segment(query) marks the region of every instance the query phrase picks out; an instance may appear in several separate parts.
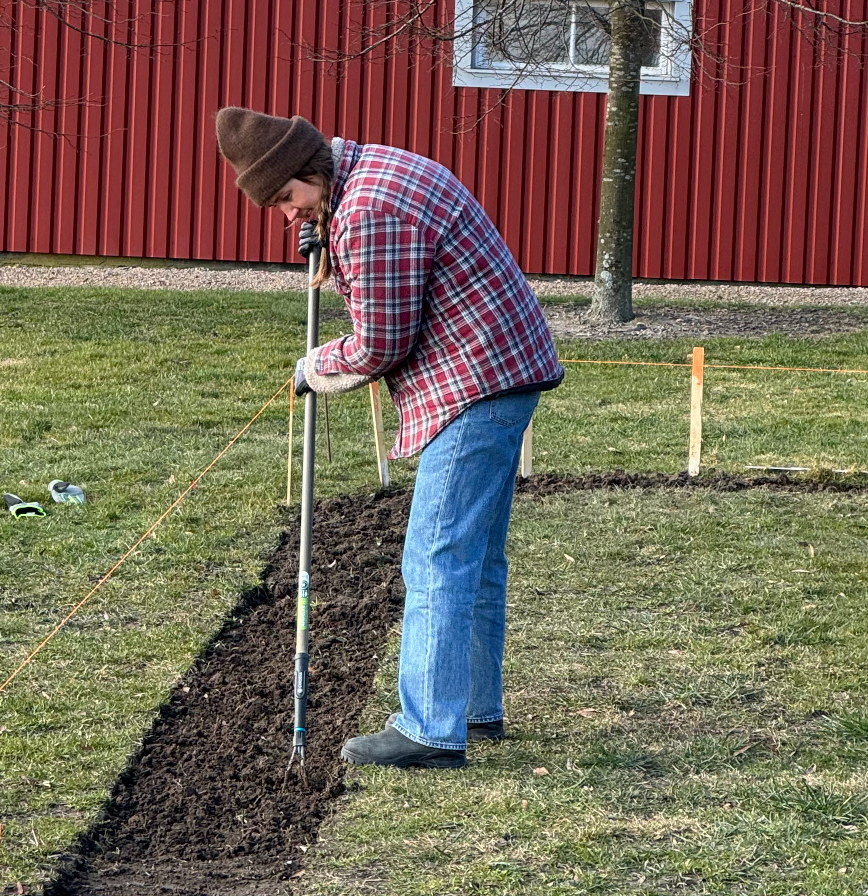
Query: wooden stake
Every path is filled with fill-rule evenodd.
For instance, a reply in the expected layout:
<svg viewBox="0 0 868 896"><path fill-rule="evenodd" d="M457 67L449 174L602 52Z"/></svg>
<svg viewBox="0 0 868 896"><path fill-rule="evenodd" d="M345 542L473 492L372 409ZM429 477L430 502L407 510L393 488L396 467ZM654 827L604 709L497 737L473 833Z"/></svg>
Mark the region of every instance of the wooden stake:
<svg viewBox="0 0 868 896"><path fill-rule="evenodd" d="M377 381L369 384L375 440L378 468L381 485L385 487L390 485L390 479L387 456L385 446L385 440L380 399L379 382Z"/></svg>
<svg viewBox="0 0 868 896"><path fill-rule="evenodd" d="M332 461L332 452L330 436L330 427L329 420L328 401L327 394L323 393L323 399L324 415L327 451L327 459L330 464Z"/></svg>
<svg viewBox="0 0 868 896"><path fill-rule="evenodd" d="M692 357L692 373L688 472L688 476L695 476L699 474L702 436L702 406L704 371L704 347L694 347Z"/></svg>
<svg viewBox="0 0 868 896"><path fill-rule="evenodd" d="M527 478L532 474L533 430L532 419L524 432L521 450L521 474L522 478Z"/></svg>
<svg viewBox="0 0 868 896"><path fill-rule="evenodd" d="M286 503L288 507L291 503L292 465L293 441L293 424L294 402L294 377L290 379L289 396L289 416L288 439L287 483Z"/></svg>

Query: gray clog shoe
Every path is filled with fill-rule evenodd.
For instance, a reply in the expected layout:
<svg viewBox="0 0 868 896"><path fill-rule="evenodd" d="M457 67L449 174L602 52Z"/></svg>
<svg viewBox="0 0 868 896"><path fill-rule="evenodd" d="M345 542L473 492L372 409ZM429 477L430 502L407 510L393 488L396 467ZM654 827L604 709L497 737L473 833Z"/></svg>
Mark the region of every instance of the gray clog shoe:
<svg viewBox="0 0 868 896"><path fill-rule="evenodd" d="M456 769L466 766L465 750L447 750L432 748L409 739L390 725L383 730L372 735L353 737L344 746L341 752L342 758L353 764L387 766L402 768L414 767L429 768Z"/></svg>

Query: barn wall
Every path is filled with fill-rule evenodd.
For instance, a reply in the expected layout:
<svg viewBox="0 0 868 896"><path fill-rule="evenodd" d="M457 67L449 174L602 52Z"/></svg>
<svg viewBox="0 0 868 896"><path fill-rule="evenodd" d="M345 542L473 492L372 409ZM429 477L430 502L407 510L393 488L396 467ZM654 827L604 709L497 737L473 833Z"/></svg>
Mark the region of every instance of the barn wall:
<svg viewBox="0 0 868 896"><path fill-rule="evenodd" d="M212 117L222 105L243 105L280 115L303 114L326 132L365 142L385 142L431 156L451 168L480 199L527 273L592 274L605 95L516 91L499 105L493 92L452 87L449 67L424 49L374 61L354 61L336 74L326 62L313 62L304 47L342 47L362 29L356 0L187 0L148 2L97 3L69 28L21 3L1 3L0 80L60 104L17 117L21 126L0 126L0 166L6 173L0 222L0 251L237 261L299 261L277 213L257 210L236 190L230 169L218 159ZM638 277L868 285L865 257L868 83L858 57L868 54L864 35L850 36L842 55L807 39L789 22L782 4L751 12L741 0L702 0L696 11L707 53L697 64L689 98L642 98L636 214L635 269ZM866 18L865 0L842 0L838 11L852 19ZM128 46L153 40L160 46L154 53ZM437 14L445 21L445 0Z"/></svg>

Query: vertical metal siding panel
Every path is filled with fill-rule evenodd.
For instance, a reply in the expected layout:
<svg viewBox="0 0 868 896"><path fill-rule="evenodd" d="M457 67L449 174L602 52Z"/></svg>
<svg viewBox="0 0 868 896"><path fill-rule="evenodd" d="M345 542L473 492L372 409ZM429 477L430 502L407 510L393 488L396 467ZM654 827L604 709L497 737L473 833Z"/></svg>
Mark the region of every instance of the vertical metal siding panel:
<svg viewBox="0 0 868 896"><path fill-rule="evenodd" d="M150 257L166 258L169 254L169 207L174 185L172 181L172 165L166 163L174 154L178 122L174 99L173 83L176 76L175 68L178 51L176 44L175 11L184 3L167 7L157 4L154 19L154 40L160 47L151 53L150 128L146 131L149 154L147 188L147 222L145 254Z"/></svg>
<svg viewBox="0 0 868 896"><path fill-rule="evenodd" d="M0 118L0 200L2 200L2 213L0 213L0 251L8 251L7 240L7 218L10 198L8 168L9 156L8 149L11 138L12 127L7 118ZM9 20L2 28L4 32L4 39L0 40L0 102L7 104L11 102L11 93L7 85L11 84L13 77L13 39L10 14Z"/></svg>
<svg viewBox="0 0 868 896"><path fill-rule="evenodd" d="M33 128L33 113L21 113L16 116L16 126L11 129L8 188L9 192L8 221L9 251L24 252L29 250L28 238L31 207ZM34 60L38 11L19 4L13 55L15 59L13 85L24 95L36 93L36 77Z"/></svg>
<svg viewBox="0 0 868 896"><path fill-rule="evenodd" d="M639 277L656 278L662 277L663 255L663 239L666 228L665 221L666 178L668 169L667 150L669 100L665 97L645 97L643 101L644 113L643 120L644 152L641 161L643 180L641 197L637 196L636 207L641 209L641 215L636 218L636 232L634 238L634 257L641 248L641 252L634 260L634 269Z"/></svg>
<svg viewBox="0 0 868 896"><path fill-rule="evenodd" d="M670 117L669 151L669 174L666 193L667 215L666 241L662 274L664 278L687 279L688 242L689 236L687 211L691 201L690 189L692 172L692 129L693 103L690 97L680 97L672 99L672 113Z"/></svg>
<svg viewBox="0 0 868 896"><path fill-rule="evenodd" d="M741 45L742 19L734 13L733 7L738 0L725 0L721 5L723 52L729 61L723 67L724 83L719 85L718 114L715 138L716 149L714 191L712 197L712 203L714 210L711 239L712 245L709 274L712 280L733 280L733 250L735 235L734 185L737 179L738 116L739 90L730 81L737 82L740 76L739 59L733 56Z"/></svg>
<svg viewBox="0 0 868 896"><path fill-rule="evenodd" d="M546 238L545 217L548 203L547 184L547 155L549 92L530 91L528 101L528 116L525 148L527 173L525 191L527 201L521 220L519 256L522 269L530 274L543 272L544 244Z"/></svg>
<svg viewBox="0 0 868 896"><path fill-rule="evenodd" d="M222 211L220 186L226 174L224 162L219 163L214 128L214 113L220 105L222 72L223 10L219 0L207 0L202 4L198 32L197 85L197 111L192 248L193 257L199 259L223 258L216 250L218 220Z"/></svg>
<svg viewBox="0 0 868 896"><path fill-rule="evenodd" d="M767 52L768 73L765 79L767 85L763 118L762 185L759 224L759 240L758 277L760 281L778 282L782 275L782 253L784 226L784 202L788 137L786 131L789 114L788 92L789 46L789 35L782 19L785 15L779 6L773 6L767 14L769 18L769 40Z"/></svg>
<svg viewBox="0 0 868 896"><path fill-rule="evenodd" d="M828 283L829 267L829 244L832 226L832 200L834 189L835 133L840 124L836 100L840 73L838 51L833 34L822 41L816 53L814 114L811 118L812 129L810 163L810 196L808 214L808 249L806 261L806 281L810 283ZM833 15L840 15L840 5L834 0L827 0L826 9Z"/></svg>
<svg viewBox="0 0 868 896"><path fill-rule="evenodd" d="M454 165L455 100L455 90L452 85L451 69L447 66L438 66L435 73L435 100L434 104L435 116L433 125L434 129L432 144L432 158L451 169ZM448 10L446 0L438 0L435 10L437 24L442 27L446 27L448 20Z"/></svg>
<svg viewBox="0 0 868 896"><path fill-rule="evenodd" d="M857 161L855 215L853 227L853 253L852 282L859 285L868 285L868 206L868 75L863 65L859 65L860 85L858 103L853 110L854 115L858 113L858 142ZM863 33L858 40L858 48L863 56L868 52L868 35ZM862 2L860 6L860 17L864 19L868 10L868 2Z"/></svg>
<svg viewBox="0 0 868 896"><path fill-rule="evenodd" d="M92 38L86 41L84 82L86 93L102 88L105 105L102 110L86 108L82 131L83 154L79 188L79 252L96 253L111 256L121 255L124 209L129 200L124 187L127 130L131 125L127 103L128 66L126 52L119 46L106 47L101 41ZM108 14L110 20L101 32L113 40L124 41L128 39L127 22L132 11L127 1L112 4ZM98 220L88 221L88 208L96 194L100 196ZM91 30L99 26L92 18L88 23Z"/></svg>
<svg viewBox="0 0 868 896"><path fill-rule="evenodd" d="M486 116L481 124L477 163L478 169L478 187L477 196L492 221L497 223L500 213L500 182L501 176L500 165L502 149L502 122L503 108L498 103ZM490 103L495 102L495 98L489 94L485 101Z"/></svg>
<svg viewBox="0 0 868 896"><path fill-rule="evenodd" d="M668 225L672 218L671 198L673 173L675 161L674 144L674 124L677 99L672 97L666 97L664 101L666 113L666 126L661 138L663 146L663 164L660 176L662 181L661 194L661 211L660 224L661 236L659 277L664 277L667 262L670 227Z"/></svg>
<svg viewBox="0 0 868 896"><path fill-rule="evenodd" d="M572 262L569 272L584 275L593 274L595 268L597 227L599 212L599 196L606 100L606 94L580 94L574 106L573 184L576 206L573 232L570 249Z"/></svg>
<svg viewBox="0 0 868 896"><path fill-rule="evenodd" d="M638 111L638 119L634 189L633 233L632 247L631 268L633 275L637 276L640 255L644 255L644 230L643 223L645 203L646 163L645 157L646 149L646 125L647 117L646 98L640 96Z"/></svg>
<svg viewBox="0 0 868 896"><path fill-rule="evenodd" d="M269 3L258 0L248 0L245 30L245 91L243 101L245 107L260 110L266 110L267 100L268 57L269 41ZM264 235L263 218L265 214L275 216L276 212L262 211L244 196L240 196L239 210L240 214L240 258L247 261L260 261L262 257Z"/></svg>
<svg viewBox="0 0 868 896"><path fill-rule="evenodd" d="M454 127L455 123L453 110L454 94L450 78L445 69L441 68L435 72L434 81L434 99L433 103L434 115L432 126L431 145L431 158L451 169L453 164L453 157Z"/></svg>
<svg viewBox="0 0 868 896"><path fill-rule="evenodd" d="M150 110L151 71L147 54L133 51L130 55L129 68L126 167L124 182L124 191L126 202L122 243L124 256L141 258L145 253L145 233L150 213L150 194L147 135L151 127ZM129 35L130 42L145 43L152 39L151 23L144 0L134 0Z"/></svg>
<svg viewBox="0 0 868 896"><path fill-rule="evenodd" d="M289 39L292 25L292 15L288 4L279 0L271 0L272 25L271 30L269 89L267 111L271 114L288 117L292 114L290 109L291 71L291 60L292 46ZM285 227L281 215L272 213L265 216L265 260L276 262L288 260L293 257L294 243Z"/></svg>
<svg viewBox="0 0 868 896"><path fill-rule="evenodd" d="M383 143L385 139L385 122L384 109L386 93L385 88L384 52L380 50L366 59L365 91L363 95L364 110L363 117L363 128L361 139L363 143ZM371 30L384 27L386 10L380 3L370 3L368 10L367 24Z"/></svg>
<svg viewBox="0 0 868 896"><path fill-rule="evenodd" d="M195 170L197 110L198 105L197 86L197 60L199 53L204 53L204 46L200 51L197 41L199 3L183 3L178 5L177 39L179 43L174 85L175 135L172 162L172 181L173 187L170 210L168 252L172 258L187 259L192 256L194 221L193 213Z"/></svg>
<svg viewBox="0 0 868 896"><path fill-rule="evenodd" d="M481 91L459 88L456 92L457 107L456 124L456 165L452 168L455 174L474 195L478 194L476 179L477 171L476 159L478 123L480 112L480 97Z"/></svg>
<svg viewBox="0 0 868 896"><path fill-rule="evenodd" d="M77 97L96 97L96 103L83 103L78 110L78 151L75 188L73 251L77 254L120 255L120 244L116 241L109 253L100 240L100 231L106 229L105 218L110 207L120 208L122 199L119 181L107 180L103 148L112 137L122 144L126 118L122 97L119 112L114 123L108 120L109 103L106 65L109 54L101 37L124 41L126 29L114 31L113 22L117 17L125 21L128 12L125 1L115 4L103 3L91 4L82 14L82 24L85 34L80 47L81 69ZM119 238L120 224L118 219L114 237Z"/></svg>
<svg viewBox="0 0 868 896"><path fill-rule="evenodd" d="M29 241L30 251L44 253L51 252L55 198L53 194L54 180L54 147L56 127L58 118L56 107L48 107L36 113L31 177L33 178L32 193L32 214ZM36 61L38 68L38 83L44 100L49 102L57 97L58 77L58 21L54 16L43 17L38 39Z"/></svg>
<svg viewBox="0 0 868 896"><path fill-rule="evenodd" d="M854 213L856 205L857 163L860 142L859 137L857 111L859 107L860 79L859 66L855 56L859 49L857 36L848 32L842 47L843 57L837 93L835 99L838 122L836 130L833 169L832 224L831 229L829 267L827 282L833 284L846 284L851 281L852 255L854 227ZM842 11L843 17L852 20L860 3L845 0Z"/></svg>
<svg viewBox="0 0 868 896"><path fill-rule="evenodd" d="M339 95L340 112L338 131L341 136L358 142L361 129L362 99L363 65L359 59L352 59L345 68L343 77L341 81ZM359 35L361 25L357 4L350 0L342 0L342 38L341 51L347 53L352 52L354 35Z"/></svg>
<svg viewBox="0 0 868 896"><path fill-rule="evenodd" d="M544 260L545 273L564 274L569 271L570 235L574 226L573 212L577 205L575 184L572 175L572 116L574 104L574 95L567 93L554 94L552 105L552 124L549 139L548 165L550 173L549 193L551 210L547 217L549 232ZM487 165L496 165L496 152L487 153Z"/></svg>
<svg viewBox="0 0 868 896"><path fill-rule="evenodd" d="M318 99L315 123L327 137L339 135L338 124L338 71L331 71L329 64L317 62L315 78L318 84ZM320 35L318 39L318 45L325 48L337 48L339 40L339 0L324 0L321 4L323 11L320 24Z"/></svg>
<svg viewBox="0 0 868 896"><path fill-rule="evenodd" d="M299 43L297 65L295 71L296 106L293 110L293 114L299 114L310 120L315 116L317 85L315 74L315 67L304 49L305 45L315 44L317 29L317 4L302 4L297 8L296 31L297 39Z"/></svg>
<svg viewBox="0 0 868 896"><path fill-rule="evenodd" d="M386 61L386 106L385 110L386 126L386 144L409 149L408 128L409 57L405 45L399 54L391 51Z"/></svg>
<svg viewBox="0 0 868 896"><path fill-rule="evenodd" d="M246 3L242 0L224 0L224 10L221 85L221 106L243 106L245 76L244 39ZM241 201L247 201L235 185L235 173L231 166L220 160L218 167L218 219L215 237L217 257L226 260L239 260L238 248L239 236L238 229Z"/></svg>
<svg viewBox="0 0 868 896"><path fill-rule="evenodd" d="M711 275L710 244L713 190L715 176L716 110L720 82L714 78L719 75L719 66L706 57L705 67L700 69L693 83L693 99L695 111L693 118L693 149L695 160L691 185L690 224L690 250L687 276L692 279L708 279ZM705 9L707 22L717 22L719 13L718 0L708 0ZM712 53L719 53L717 42L717 29L705 36Z"/></svg>
<svg viewBox="0 0 868 896"><path fill-rule="evenodd" d="M809 163L809 149L813 64L813 52L806 39L794 30L791 34L791 50L788 92L789 100L787 174L784 217L785 224L781 276L783 282L804 283L806 250L805 241L805 226L808 196L807 170Z"/></svg>
<svg viewBox="0 0 868 896"><path fill-rule="evenodd" d="M53 234L51 252L71 255L75 250L76 205L77 195L77 158L82 149L79 127L81 108L76 104L61 105L58 114L58 125L59 137L55 141L54 192L55 200ZM59 36L58 65L61 76L58 89L63 98L82 96L81 81L82 17L80 9L70 9L68 13L73 27L60 29Z"/></svg>
<svg viewBox="0 0 868 896"><path fill-rule="evenodd" d="M432 100L434 88L433 59L425 47L418 44L414 47L413 60L409 73L410 81L409 98L410 96L408 147L414 152L426 156L432 156L431 137L432 129L435 124L433 120Z"/></svg>
<svg viewBox="0 0 868 896"><path fill-rule="evenodd" d="M506 101L506 144L501 186L502 193L503 223L501 232L510 248L517 257L517 249L520 245L524 217L523 198L525 190L524 176L526 167L524 154L525 114L527 92L519 91L511 94Z"/></svg>
<svg viewBox="0 0 868 896"><path fill-rule="evenodd" d="M744 66L741 89L742 96L740 122L739 157L739 178L736 190L738 207L736 234L736 250L733 275L736 280L755 280L758 275L758 250L761 191L761 166L764 148L763 113L767 80L763 75L767 37L765 28L766 16L759 10L746 18L742 57ZM741 12L749 13L749 7Z"/></svg>

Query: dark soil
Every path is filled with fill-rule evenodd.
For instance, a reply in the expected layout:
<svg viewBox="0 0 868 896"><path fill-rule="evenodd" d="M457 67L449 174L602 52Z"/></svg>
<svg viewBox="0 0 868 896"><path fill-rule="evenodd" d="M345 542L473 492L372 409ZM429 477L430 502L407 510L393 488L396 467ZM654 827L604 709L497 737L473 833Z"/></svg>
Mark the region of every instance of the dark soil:
<svg viewBox="0 0 868 896"><path fill-rule="evenodd" d="M744 477L724 472L719 472L692 478L685 472L675 474L655 473L635 473L617 470L603 473L589 473L581 475L535 474L531 478L516 480L516 494L534 498L539 498L568 491L611 489L634 489L667 488L735 492L759 488L790 492L827 492L868 493L868 476L826 474L818 478L781 474Z"/></svg>
<svg viewBox="0 0 868 896"><path fill-rule="evenodd" d="M263 576L263 584L246 595L189 673L180 681L114 791L98 822L76 843L45 894L138 894L182 894L192 896L262 896L290 891L306 846L315 834L333 799L343 792L343 765L338 758L341 744L355 733L360 712L367 701L388 631L399 615L403 599L400 564L410 493L399 492L377 496L342 498L320 503L316 511L311 580L309 734L304 781L294 769L283 784L292 749L295 600L298 566L297 524L292 524Z"/></svg>
<svg viewBox="0 0 868 896"><path fill-rule="evenodd" d="M553 335L560 338L613 339L703 338L729 336L751 338L777 333L792 337L807 338L858 332L868 329L868 315L863 308L798 308L776 307L690 308L671 306L634 307L636 318L628 324L595 324L587 320L587 306L546 303L543 307Z"/></svg>
<svg viewBox="0 0 868 896"><path fill-rule="evenodd" d="M96 823L75 843L44 892L49 896L118 896L164 894L187 896L259 896L292 892L302 873L303 847L310 843L344 785L340 746L355 732L389 629L399 617L403 595L399 564L411 493L402 491L330 500L317 504L311 582L311 685L308 722L310 735L304 780L292 771L283 786L292 743L297 521L292 521L258 588L246 594L194 666L177 685L112 794ZM518 494L534 498L573 490L627 488L675 488L735 491L759 487L790 491L868 491L868 479L812 480L783 476L747 478L724 474L694 479L681 475L611 473L576 476L538 475L518 483Z"/></svg>

